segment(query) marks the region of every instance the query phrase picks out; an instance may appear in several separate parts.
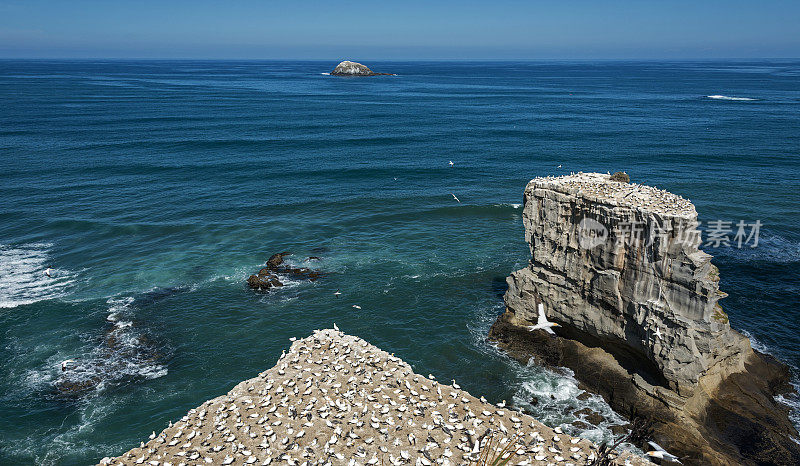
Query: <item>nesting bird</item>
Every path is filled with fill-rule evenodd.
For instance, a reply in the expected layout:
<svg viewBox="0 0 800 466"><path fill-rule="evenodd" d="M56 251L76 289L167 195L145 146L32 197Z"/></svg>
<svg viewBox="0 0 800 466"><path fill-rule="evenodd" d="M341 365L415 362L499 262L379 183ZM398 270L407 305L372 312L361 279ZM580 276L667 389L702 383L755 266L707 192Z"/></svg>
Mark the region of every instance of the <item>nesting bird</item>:
<svg viewBox="0 0 800 466"><path fill-rule="evenodd" d="M497 454L504 448L514 456L513 464L584 464L597 449L590 443L552 430L524 414L499 410L463 391L454 379L452 387L436 382L433 376L419 377L404 361L357 338L341 333L334 323L333 330L317 330L309 337L293 341L290 349L282 354L276 366L238 385L226 395L205 402L159 434L153 433L148 442L115 459L109 459L108 464L249 464L364 465L391 464L397 466L463 464L473 463L485 448ZM639 457L624 455L636 464L644 464Z"/></svg>

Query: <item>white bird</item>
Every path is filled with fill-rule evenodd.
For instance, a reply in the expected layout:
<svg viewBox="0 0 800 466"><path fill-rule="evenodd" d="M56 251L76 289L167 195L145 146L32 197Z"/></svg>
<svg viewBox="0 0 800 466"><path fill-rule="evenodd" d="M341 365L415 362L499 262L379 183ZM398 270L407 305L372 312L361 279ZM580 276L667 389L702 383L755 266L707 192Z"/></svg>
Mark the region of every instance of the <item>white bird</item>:
<svg viewBox="0 0 800 466"><path fill-rule="evenodd" d="M454 166L454 162L453 161L449 161L449 164L451 167Z"/></svg>
<svg viewBox="0 0 800 466"><path fill-rule="evenodd" d="M454 195L456 194L451 193L451 194L456 201L460 203L460 200Z"/></svg>
<svg viewBox="0 0 800 466"><path fill-rule="evenodd" d="M62 372L65 371L70 363L74 363L75 361L71 359L70 359L63 361L61 364L61 368Z"/></svg>
<svg viewBox="0 0 800 466"><path fill-rule="evenodd" d="M557 168L560 168L558 169L562 168L562 167L561 163L560 166L559 164Z"/></svg>
<svg viewBox="0 0 800 466"><path fill-rule="evenodd" d="M650 441L648 443L654 450L646 452L646 455L673 463L682 464L678 457L670 453L669 453L660 446L654 442Z"/></svg>
<svg viewBox="0 0 800 466"><path fill-rule="evenodd" d="M337 289L336 293L335 291L334 294L334 295L338 297L340 294L341 296L341 292Z"/></svg>
<svg viewBox="0 0 800 466"><path fill-rule="evenodd" d="M658 339L662 339L662 335L660 331L660 327L659 329L657 326L655 334Z"/></svg>
<svg viewBox="0 0 800 466"><path fill-rule="evenodd" d="M544 311L543 304L539 302L538 309L538 320L536 325L530 326L528 328L529 331L533 331L538 329L542 329L551 334L556 335L552 328L553 327L561 326L557 323L548 321Z"/></svg>
<svg viewBox="0 0 800 466"><path fill-rule="evenodd" d="M454 389L460 389L461 387L461 386L457 384L455 380L454 379L452 380L453 384L452 385Z"/></svg>
<svg viewBox="0 0 800 466"><path fill-rule="evenodd" d="M52 278L52 269L53 268L49 267L44 271L44 273L47 277Z"/></svg>
<svg viewBox="0 0 800 466"><path fill-rule="evenodd" d="M339 331L340 331L338 326L337 326L334 321L333 325L333 329L338 332Z"/></svg>
<svg viewBox="0 0 800 466"><path fill-rule="evenodd" d="M352 307L359 310L361 309L361 306L357 305L353 305Z"/></svg>

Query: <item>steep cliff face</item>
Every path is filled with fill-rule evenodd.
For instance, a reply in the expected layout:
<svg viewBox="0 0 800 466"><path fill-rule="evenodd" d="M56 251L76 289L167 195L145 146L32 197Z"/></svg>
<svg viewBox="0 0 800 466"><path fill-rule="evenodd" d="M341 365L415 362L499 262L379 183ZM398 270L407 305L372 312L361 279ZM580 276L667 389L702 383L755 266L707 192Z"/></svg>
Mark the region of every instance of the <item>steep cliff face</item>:
<svg viewBox="0 0 800 466"><path fill-rule="evenodd" d="M724 294L719 291L717 270L710 262L711 256L698 249L697 214L690 201L652 187L609 181L608 176L600 174L580 174L567 177L533 180L526 189L523 218L532 256L531 265L512 274L506 304L520 321L536 322L536 302L542 302L550 317L610 343L619 343L648 360L658 371L650 376L681 393L691 393L702 376L712 371L726 372L741 370L743 366L738 354L749 350L749 341L732 329L717 302Z"/></svg>
<svg viewBox="0 0 800 466"><path fill-rule="evenodd" d="M778 385L784 388L788 376L785 368L753 352L746 337L732 329L718 300L726 295L720 291L718 270L700 247L696 210L690 201L653 187L612 181L607 174L578 174L562 177L533 179L525 189L523 219L532 257L529 266L510 275L509 288L505 296L507 311L493 328L490 336L521 359L534 355L553 365L571 365L585 385L605 396L619 411L633 408L656 419L664 442L702 462L722 464L748 459L741 445L731 445L731 433L717 426L709 430L709 423L740 416L771 429L765 443L777 443L788 459L800 453L789 437L796 434L783 409L771 399ZM711 421L708 412L716 395L734 378L749 373L760 373L762 385L740 389L726 397L733 410L726 408ZM546 339L525 329L537 322L537 304L542 303L549 320L559 323L556 339ZM712 452L721 451L730 456L726 460ZM751 407L753 397L759 398L758 406Z"/></svg>

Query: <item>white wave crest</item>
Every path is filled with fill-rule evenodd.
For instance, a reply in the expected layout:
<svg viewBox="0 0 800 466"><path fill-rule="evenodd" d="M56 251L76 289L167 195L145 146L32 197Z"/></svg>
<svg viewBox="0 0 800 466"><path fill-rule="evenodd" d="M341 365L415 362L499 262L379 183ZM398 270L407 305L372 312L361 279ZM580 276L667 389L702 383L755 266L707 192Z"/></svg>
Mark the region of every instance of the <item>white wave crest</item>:
<svg viewBox="0 0 800 466"><path fill-rule="evenodd" d="M758 99L743 97L734 97L722 95L710 95L706 97L708 98L718 100L740 101L754 101Z"/></svg>
<svg viewBox="0 0 800 466"><path fill-rule="evenodd" d="M52 245L44 243L35 243L18 246L0 245L0 308L11 308L44 300L60 298L68 294L68 290L75 280L75 275L67 270L56 268L52 269L50 278L45 273L51 261L49 250Z"/></svg>

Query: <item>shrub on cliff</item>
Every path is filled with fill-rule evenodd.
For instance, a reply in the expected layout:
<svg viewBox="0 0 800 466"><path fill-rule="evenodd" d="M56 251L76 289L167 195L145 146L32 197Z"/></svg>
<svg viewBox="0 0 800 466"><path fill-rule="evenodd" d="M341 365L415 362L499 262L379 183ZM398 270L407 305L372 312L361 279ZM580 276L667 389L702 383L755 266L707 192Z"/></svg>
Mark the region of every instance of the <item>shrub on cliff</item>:
<svg viewBox="0 0 800 466"><path fill-rule="evenodd" d="M624 172L615 172L615 173L611 175L610 180L613 181L628 183L630 182L630 178L628 174Z"/></svg>

